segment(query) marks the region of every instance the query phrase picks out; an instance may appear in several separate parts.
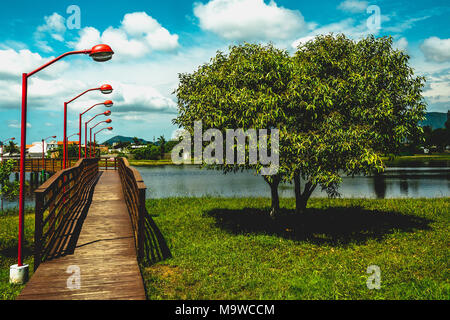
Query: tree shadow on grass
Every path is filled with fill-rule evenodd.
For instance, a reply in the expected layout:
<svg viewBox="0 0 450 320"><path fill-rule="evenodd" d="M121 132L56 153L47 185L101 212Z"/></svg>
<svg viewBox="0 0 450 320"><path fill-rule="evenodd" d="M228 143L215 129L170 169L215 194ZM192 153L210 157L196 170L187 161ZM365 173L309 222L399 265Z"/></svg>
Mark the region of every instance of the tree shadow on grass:
<svg viewBox="0 0 450 320"><path fill-rule="evenodd" d="M294 210L282 209L279 215L274 220L270 217L267 210L252 208L246 208L238 210L224 209L214 209L205 213L214 218L217 226L233 234L269 234L297 241L306 241L316 244L343 245L351 243L363 244L370 239L380 240L397 230L404 232L412 232L416 230L431 230L430 223L434 220L392 212L387 212L375 210L369 210L359 207L334 207L322 209L308 209L305 213L296 214Z"/></svg>
<svg viewBox="0 0 450 320"><path fill-rule="evenodd" d="M0 250L0 256L4 256L6 258L17 258L18 252L18 248L17 241L14 245ZM25 243L23 247L22 248L22 253L23 257L27 257L32 256L34 251L33 246L26 243Z"/></svg>

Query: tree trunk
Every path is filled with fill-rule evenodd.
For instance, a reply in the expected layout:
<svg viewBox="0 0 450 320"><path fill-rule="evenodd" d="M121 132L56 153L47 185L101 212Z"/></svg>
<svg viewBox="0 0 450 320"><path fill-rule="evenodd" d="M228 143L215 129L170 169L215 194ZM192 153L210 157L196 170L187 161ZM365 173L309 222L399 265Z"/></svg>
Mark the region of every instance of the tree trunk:
<svg viewBox="0 0 450 320"><path fill-rule="evenodd" d="M296 213L300 213L299 210L299 209L301 206L301 187L300 174L296 173L294 176L294 189L296 201Z"/></svg>
<svg viewBox="0 0 450 320"><path fill-rule="evenodd" d="M270 215L273 219L274 218L278 215L280 207L279 204L279 199L278 188L280 181L280 177L277 175L273 175L275 176L271 176L271 179L264 177L265 180L269 185L271 189L271 208Z"/></svg>
<svg viewBox="0 0 450 320"><path fill-rule="evenodd" d="M301 213L305 212L307 204L307 203L311 195L317 186L318 185L313 185L311 181L308 181L305 185L305 187L303 193L301 193L300 177L301 176L296 174L294 177L295 190L296 204L296 213Z"/></svg>

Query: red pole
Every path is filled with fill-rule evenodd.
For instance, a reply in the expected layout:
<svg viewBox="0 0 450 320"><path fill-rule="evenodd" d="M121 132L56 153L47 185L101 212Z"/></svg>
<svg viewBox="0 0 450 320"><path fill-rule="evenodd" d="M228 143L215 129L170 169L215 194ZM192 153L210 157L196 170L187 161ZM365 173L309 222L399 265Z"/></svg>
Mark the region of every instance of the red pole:
<svg viewBox="0 0 450 320"><path fill-rule="evenodd" d="M44 164L45 158L44 143L44 139L42 139L42 170L45 171L45 162Z"/></svg>
<svg viewBox="0 0 450 320"><path fill-rule="evenodd" d="M64 106L64 125L63 144L63 169L66 169L67 165L67 124L67 104L65 101Z"/></svg>
<svg viewBox="0 0 450 320"><path fill-rule="evenodd" d="M96 158L96 135L94 132L94 155Z"/></svg>
<svg viewBox="0 0 450 320"><path fill-rule="evenodd" d="M85 160L87 157L87 121L85 124Z"/></svg>
<svg viewBox="0 0 450 320"><path fill-rule="evenodd" d="M19 223L18 246L18 265L19 267L23 266L22 259L22 248L24 225L24 196L25 174L25 167L26 145L26 136L27 114L27 79L28 77L26 73L23 73L22 78L22 98L21 131L21 141L20 172L20 187L19 210Z"/></svg>
<svg viewBox="0 0 450 320"><path fill-rule="evenodd" d="M90 128L90 138L89 153L89 157L92 158L91 148L92 144L92 128Z"/></svg>
<svg viewBox="0 0 450 320"><path fill-rule="evenodd" d="M82 114L80 114L79 117L79 161L81 158L81 141L82 139L81 134L82 118Z"/></svg>

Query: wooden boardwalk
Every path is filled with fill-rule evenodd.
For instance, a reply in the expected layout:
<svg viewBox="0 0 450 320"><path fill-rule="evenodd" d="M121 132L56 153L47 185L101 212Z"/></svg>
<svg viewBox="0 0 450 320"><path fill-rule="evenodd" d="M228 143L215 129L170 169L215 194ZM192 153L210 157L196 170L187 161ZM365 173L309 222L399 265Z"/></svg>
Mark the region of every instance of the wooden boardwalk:
<svg viewBox="0 0 450 320"><path fill-rule="evenodd" d="M95 189L92 201L85 219L73 254L42 263L32 277L17 299L22 300L85 300L89 299L98 300L142 300L146 298L143 282L137 260L132 226L124 199L118 171L103 171ZM72 274L66 272L70 266L79 267L81 279L79 289L72 290L67 287L67 281Z"/></svg>

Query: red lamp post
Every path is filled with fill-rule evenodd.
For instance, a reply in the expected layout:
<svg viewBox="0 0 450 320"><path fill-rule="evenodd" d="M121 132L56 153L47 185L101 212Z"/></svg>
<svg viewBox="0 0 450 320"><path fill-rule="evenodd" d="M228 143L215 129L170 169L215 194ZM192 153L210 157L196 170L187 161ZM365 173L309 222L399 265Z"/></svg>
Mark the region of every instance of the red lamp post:
<svg viewBox="0 0 450 320"><path fill-rule="evenodd" d="M72 136L79 135L79 133L75 133L67 137L68 141L69 141L69 140Z"/></svg>
<svg viewBox="0 0 450 320"><path fill-rule="evenodd" d="M66 162L67 156L66 158L67 150L67 136L66 138L67 130L67 108L68 104L72 102L87 93L87 92L99 90L104 94L110 94L113 90L112 86L108 84L106 84L98 88L95 88L89 89L76 96L76 97L67 102L64 103L64 130L63 151L63 169L67 168L66 167ZM79 149L79 158L81 158L81 149ZM81 146L81 133L79 141L79 142ZM81 115L80 117L80 128L81 126Z"/></svg>
<svg viewBox="0 0 450 320"><path fill-rule="evenodd" d="M81 144L82 136L81 138L82 117L85 113L89 111L96 106L101 105L105 105L105 107L109 107L108 108L113 106L113 102L110 100L108 100L102 103L95 104L83 112L79 114L79 159L81 159ZM112 91L112 87L110 86L108 87L111 87L111 93ZM104 87L107 85L103 86Z"/></svg>
<svg viewBox="0 0 450 320"><path fill-rule="evenodd" d="M13 137L11 138L9 138L1 142L1 153L0 158L2 163L3 162L4 146L5 143L10 140L13 141L16 139Z"/></svg>
<svg viewBox="0 0 450 320"><path fill-rule="evenodd" d="M108 110L108 111L101 113L98 114L91 118L89 121L85 122L85 158L87 158L87 127L89 123L97 117L101 115L103 115L107 116L111 115L111 111ZM91 139L90 140L91 142Z"/></svg>
<svg viewBox="0 0 450 320"><path fill-rule="evenodd" d="M23 223L24 217L24 196L25 174L26 135L27 115L27 90L28 78L29 78L38 72L67 56L78 54L88 54L94 61L101 62L107 61L111 59L114 53L112 49L107 45L101 44L95 46L89 50L74 51L68 52L54 59L35 70L29 73L22 73L22 98L21 121L21 142L20 171L20 179L19 208L19 224L18 247L18 260L17 269L23 267L22 258L23 229L24 225ZM23 282L27 279L15 279L13 274L15 271L18 275L21 272L10 270L10 281L15 282ZM65 134L63 138L67 138Z"/></svg>
<svg viewBox="0 0 450 320"><path fill-rule="evenodd" d="M108 120L102 121L98 123L92 127L90 129L90 158L92 158L91 153L92 137L92 130L96 127L102 123L105 123L109 124L113 121L110 119L106 119ZM95 154L95 138L94 140L94 156Z"/></svg>
<svg viewBox="0 0 450 320"><path fill-rule="evenodd" d="M50 136L44 139L42 139L42 172L44 175L45 167L45 146L44 148L45 141L51 138L56 138L56 136Z"/></svg>
<svg viewBox="0 0 450 320"><path fill-rule="evenodd" d="M96 135L102 131L105 130L109 130L109 131L113 130L113 127L106 127L104 128L103 128L94 133L94 156L95 154L96 139ZM91 130L93 129L92 127Z"/></svg>

